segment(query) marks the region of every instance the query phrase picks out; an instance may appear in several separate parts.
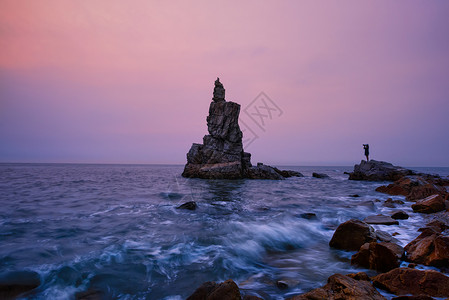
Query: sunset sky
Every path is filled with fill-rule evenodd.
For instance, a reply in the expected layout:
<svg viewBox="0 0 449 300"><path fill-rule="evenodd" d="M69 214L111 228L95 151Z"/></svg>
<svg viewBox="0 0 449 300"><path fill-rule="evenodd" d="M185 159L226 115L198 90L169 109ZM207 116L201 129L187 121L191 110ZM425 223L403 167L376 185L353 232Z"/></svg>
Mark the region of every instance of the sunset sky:
<svg viewBox="0 0 449 300"><path fill-rule="evenodd" d="M253 154L253 163L260 161L276 165L353 165L363 159L363 143L370 143L372 158L406 166L449 166L449 1L195 1L35 0L0 0L0 162L147 163L185 164L187 152L193 142L200 142L207 132L206 119L216 76L220 78L226 89L226 99L242 104L241 120L259 137L244 149ZM281 111L260 128L242 111L263 91Z"/></svg>

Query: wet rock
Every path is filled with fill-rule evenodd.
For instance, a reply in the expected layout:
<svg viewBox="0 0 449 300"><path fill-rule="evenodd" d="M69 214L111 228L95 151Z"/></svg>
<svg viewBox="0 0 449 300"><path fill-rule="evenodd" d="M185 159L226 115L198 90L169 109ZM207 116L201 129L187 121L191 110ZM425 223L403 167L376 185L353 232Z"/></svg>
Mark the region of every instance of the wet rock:
<svg viewBox="0 0 449 300"><path fill-rule="evenodd" d="M428 230L426 229L431 229L438 233L441 233L446 230L449 229L449 225L439 220L434 220L430 222L426 224L427 225L423 228L418 229L418 231L422 232ZM447 220L448 221L449 223L449 220Z"/></svg>
<svg viewBox="0 0 449 300"><path fill-rule="evenodd" d="M392 213L391 218L397 220L401 220L410 218L409 217L409 215L405 212L401 210L397 211L396 211Z"/></svg>
<svg viewBox="0 0 449 300"><path fill-rule="evenodd" d="M435 194L423 199L416 202L416 203L412 205L412 209L416 212L423 213L433 213L445 210L445 205L444 200L442 196L438 194Z"/></svg>
<svg viewBox="0 0 449 300"><path fill-rule="evenodd" d="M434 297L449 297L449 277L437 271L429 270L424 271L410 268L397 268L385 273L378 275L373 278L374 287L375 286L397 295L426 295Z"/></svg>
<svg viewBox="0 0 449 300"><path fill-rule="evenodd" d="M86 290L88 291L78 292L75 295L75 299L78 300L101 300L105 299L105 296L103 292L96 290Z"/></svg>
<svg viewBox="0 0 449 300"><path fill-rule="evenodd" d="M243 135L238 123L240 108L239 104L225 100L225 90L222 83L216 78L213 96L213 100L210 104L207 120L207 125L209 134L204 136L202 144L194 143L187 154L187 161L182 176L190 178L217 179L239 179L243 178L258 179L283 179L285 174L289 177L294 176L300 176L300 172L288 171L283 171L267 166L261 166L253 167L251 163L251 153L244 152L242 140Z"/></svg>
<svg viewBox="0 0 449 300"><path fill-rule="evenodd" d="M264 300L264 299L257 296L251 295L245 295L243 298L243 300Z"/></svg>
<svg viewBox="0 0 449 300"><path fill-rule="evenodd" d="M437 194L441 195L444 199L447 193L445 187L436 185L437 184L431 183L427 183L427 184L415 187L414 187L406 197L407 202L408 201L415 201Z"/></svg>
<svg viewBox="0 0 449 300"><path fill-rule="evenodd" d="M381 215L382 214L379 215L369 216L364 219L364 222L368 223L366 224L381 225L397 225L400 223L396 220L395 220L389 216Z"/></svg>
<svg viewBox="0 0 449 300"><path fill-rule="evenodd" d="M422 177L416 176L406 176L404 177L399 179L393 183L390 184L386 186L381 186L377 188L376 187L376 191L387 194L392 195L401 195L405 196L409 195L413 188L415 187L424 185L428 183L428 182L423 179Z"/></svg>
<svg viewBox="0 0 449 300"><path fill-rule="evenodd" d="M218 284L214 282L206 282L202 284L199 288L195 290L193 294L186 299L189 300L241 300L241 295L239 289L237 285L233 280L230 279Z"/></svg>
<svg viewBox="0 0 449 300"><path fill-rule="evenodd" d="M351 264L362 266L362 267L372 269L381 272L386 272L400 266L400 260L404 254L404 249L398 245L393 243L383 242L380 243L374 242L363 244L357 253L352 256L351 260Z"/></svg>
<svg viewBox="0 0 449 300"><path fill-rule="evenodd" d="M311 220L316 220L317 218L316 214L314 213L303 213L299 215L301 218Z"/></svg>
<svg viewBox="0 0 449 300"><path fill-rule="evenodd" d="M339 274L334 274L328 278L328 282L325 286L313 290L301 295L295 296L288 299L295 300L318 299L349 299L358 300L367 299L382 300L386 299L372 286L370 282L363 280L356 280L347 276Z"/></svg>
<svg viewBox="0 0 449 300"><path fill-rule="evenodd" d="M39 286L41 282L39 274L35 272L29 271L14 271L0 274L0 299L15 299L19 296L31 291Z"/></svg>
<svg viewBox="0 0 449 300"><path fill-rule="evenodd" d="M449 236L444 236L441 234L442 230L436 223L430 223L429 227L419 229L422 233L414 240L405 246L407 253L406 257L408 261L415 263L439 267L449 267Z"/></svg>
<svg viewBox="0 0 449 300"><path fill-rule="evenodd" d="M405 203L401 200L393 200L392 198L388 198L383 204L383 206L392 208L396 207L396 204L403 204Z"/></svg>
<svg viewBox="0 0 449 300"><path fill-rule="evenodd" d="M394 297L390 300L433 300L435 299L429 296L423 295L419 295L417 296L404 296Z"/></svg>
<svg viewBox="0 0 449 300"><path fill-rule="evenodd" d="M357 180L380 181L395 181L405 176L416 174L411 170L407 169L397 166L395 166L390 163L385 162L381 161L371 160L369 162L362 160L359 165L355 165L352 173L350 173L349 180Z"/></svg>
<svg viewBox="0 0 449 300"><path fill-rule="evenodd" d="M187 202L177 207L177 209L184 209L191 210L195 210L198 206L195 201L190 201L188 202Z"/></svg>
<svg viewBox="0 0 449 300"><path fill-rule="evenodd" d="M330 177L326 174L322 173L315 173L315 171L312 175L313 177L318 178L325 179L323 178L328 178Z"/></svg>
<svg viewBox="0 0 449 300"><path fill-rule="evenodd" d="M276 285L278 288L284 290L282 289L287 289L289 286L287 282L280 280L278 281L276 281Z"/></svg>
<svg viewBox="0 0 449 300"><path fill-rule="evenodd" d="M356 194L352 194L354 195L349 195L349 197L360 197L360 195Z"/></svg>
<svg viewBox="0 0 449 300"><path fill-rule="evenodd" d="M329 245L334 248L339 249L352 251L357 250L364 244L368 242L376 241L376 236L374 230L371 226L364 222L354 219L352 219L339 225L334 233Z"/></svg>
<svg viewBox="0 0 449 300"><path fill-rule="evenodd" d="M387 232L379 230L376 230L375 233L378 240L382 242L386 242L399 243L399 240L398 240L391 235Z"/></svg>
<svg viewBox="0 0 449 300"><path fill-rule="evenodd" d="M352 273L345 275L356 280L371 281L370 277L364 272L360 272L356 273Z"/></svg>

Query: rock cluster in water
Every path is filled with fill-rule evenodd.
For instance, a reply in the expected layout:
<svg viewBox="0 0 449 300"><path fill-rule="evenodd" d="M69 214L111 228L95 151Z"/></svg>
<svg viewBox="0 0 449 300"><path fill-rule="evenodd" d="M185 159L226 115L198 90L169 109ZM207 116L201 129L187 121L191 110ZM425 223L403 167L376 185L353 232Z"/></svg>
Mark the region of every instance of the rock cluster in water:
<svg viewBox="0 0 449 300"><path fill-rule="evenodd" d="M238 123L240 108L239 104L225 100L225 90L222 83L216 78L212 101L209 108L209 114L207 118L207 125L209 134L204 136L202 144L194 143L187 154L187 161L182 176L192 178L217 179L239 179L243 178L256 179L282 179L293 176L302 176L299 172L289 171L282 171L276 168L259 163L253 167L251 163L251 153L244 152L242 140L243 135Z"/></svg>
<svg viewBox="0 0 449 300"><path fill-rule="evenodd" d="M354 171L349 174L349 180L358 180L381 181L394 181L408 175L413 175L417 174L413 171L402 167L396 166L390 163L381 161L372 160L368 161L362 160L360 164L354 166Z"/></svg>

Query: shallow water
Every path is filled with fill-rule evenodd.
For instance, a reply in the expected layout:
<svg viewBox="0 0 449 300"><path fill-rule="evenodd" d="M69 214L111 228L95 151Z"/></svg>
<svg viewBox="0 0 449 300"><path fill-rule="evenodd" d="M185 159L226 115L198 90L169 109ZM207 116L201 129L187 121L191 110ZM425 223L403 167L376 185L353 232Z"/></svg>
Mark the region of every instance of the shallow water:
<svg viewBox="0 0 449 300"><path fill-rule="evenodd" d="M344 171L351 171L352 167L288 167L307 176L302 178L291 178L281 181L253 180L216 180L184 179L180 175L184 166L144 165L6 164L0 164L0 266L3 273L18 270L31 270L39 273L42 284L29 299L73 299L76 292L92 289L103 291L108 298L121 299L184 299L205 281L222 281L232 277L244 292L268 299L281 299L323 285L329 276L335 273L348 273L364 270L350 265L351 252L337 251L329 248L328 243L337 225L351 218L362 219L369 215L380 213L387 214L396 209L383 207L376 199L385 200L390 196L373 191L382 183L348 181ZM408 203L397 206L412 215L411 219L401 221L399 226L374 226L378 229L400 233L397 237L403 246L418 235L416 229L424 223L422 216L412 213ZM196 201L199 207L196 211L177 210L177 206L188 201ZM449 168L417 169L448 176ZM312 172L327 173L331 179L318 179L311 177ZM282 290L276 287L278 279L287 282L290 288ZM315 213L317 218L305 219L303 213Z"/></svg>

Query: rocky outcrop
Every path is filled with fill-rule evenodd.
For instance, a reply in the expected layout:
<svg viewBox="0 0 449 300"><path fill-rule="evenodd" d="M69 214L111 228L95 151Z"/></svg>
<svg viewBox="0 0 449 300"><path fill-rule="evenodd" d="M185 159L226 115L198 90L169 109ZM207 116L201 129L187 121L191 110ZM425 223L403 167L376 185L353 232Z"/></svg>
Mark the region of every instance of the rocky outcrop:
<svg viewBox="0 0 449 300"><path fill-rule="evenodd" d="M449 267L449 236L445 236L441 233L448 228L447 226L441 222L436 221L429 223L426 227L418 229L423 233L404 247L407 252L406 258L409 261L426 265L440 267Z"/></svg>
<svg viewBox="0 0 449 300"><path fill-rule="evenodd" d="M362 300L367 299L382 300L386 299L375 289L369 281L363 280L357 280L341 274L334 274L328 278L328 282L325 286L318 288L301 295L295 296L288 299L293 300L332 299L343 299Z"/></svg>
<svg viewBox="0 0 449 300"><path fill-rule="evenodd" d="M375 225L398 225L399 223L398 221L389 216L381 215L382 214L378 215L375 215L366 217L364 220L365 223Z"/></svg>
<svg viewBox="0 0 449 300"><path fill-rule="evenodd" d="M366 223L355 219L352 219L339 225L334 233L329 245L334 248L339 249L352 251L359 250L362 245L369 242L376 241L376 237L374 229Z"/></svg>
<svg viewBox="0 0 449 300"><path fill-rule="evenodd" d="M218 284L214 282L207 282L203 283L200 287L196 289L192 295L187 298L187 300L241 300L241 296L239 288L233 280L230 279Z"/></svg>
<svg viewBox="0 0 449 300"><path fill-rule="evenodd" d="M283 179L284 177L301 176L300 172L286 171L282 171L272 167L261 164L252 167L250 153L244 152L242 140L243 135L238 123L240 108L239 104L225 100L225 89L217 77L215 85L212 101L209 108L209 114L207 118L207 125L209 134L204 136L202 144L194 143L187 154L187 161L182 176L190 178L219 179L239 179L243 178L258 179Z"/></svg>
<svg viewBox="0 0 449 300"><path fill-rule="evenodd" d="M395 181L405 176L409 175L413 175L416 173L414 171L397 166L391 164L386 162L373 160L367 161L362 160L360 164L354 166L353 172L349 174L349 180L357 180L380 181Z"/></svg>
<svg viewBox="0 0 449 300"><path fill-rule="evenodd" d="M434 297L449 297L449 277L439 272L431 270L424 271L408 268L397 268L385 273L375 276L373 279L374 286L381 288L397 295L426 295Z"/></svg>
<svg viewBox="0 0 449 300"><path fill-rule="evenodd" d="M351 264L359 265L360 266L371 269L381 272L386 272L391 270L400 266L400 260L404 254L404 249L400 246L396 244L392 243L382 242L380 243L374 242L363 244L357 253L352 256L351 260Z"/></svg>
<svg viewBox="0 0 449 300"><path fill-rule="evenodd" d="M445 205L443 197L441 195L435 194L437 195L432 195L424 199L422 199L418 201L414 204L412 206L412 210L413 208L414 212L425 213L430 214L428 213L433 213L441 211L445 209Z"/></svg>

